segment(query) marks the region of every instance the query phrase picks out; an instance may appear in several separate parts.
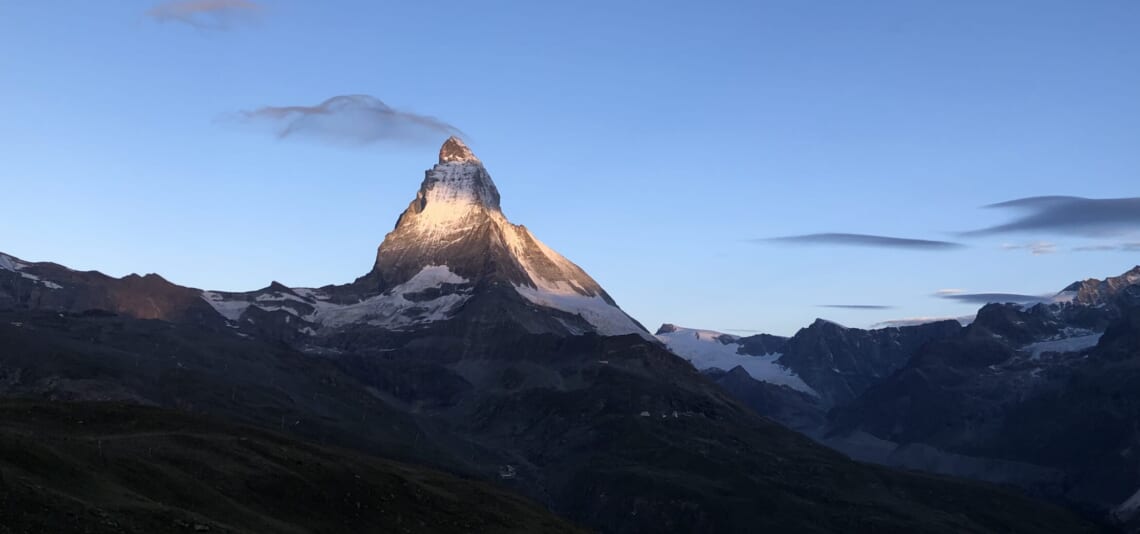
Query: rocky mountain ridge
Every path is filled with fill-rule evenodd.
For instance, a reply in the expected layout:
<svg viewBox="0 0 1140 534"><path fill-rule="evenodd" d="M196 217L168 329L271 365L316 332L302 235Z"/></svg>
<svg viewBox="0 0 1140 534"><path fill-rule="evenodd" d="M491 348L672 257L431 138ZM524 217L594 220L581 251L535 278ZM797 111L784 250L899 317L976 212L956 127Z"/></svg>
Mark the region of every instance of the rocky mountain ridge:
<svg viewBox="0 0 1140 534"><path fill-rule="evenodd" d="M833 393L829 399L805 395L746 371L750 357L745 338L723 338L719 344L731 346L743 365L735 369L708 369L705 373L748 406L857 459L894 466L1017 485L1035 493L1074 504L1094 514L1133 519L1140 471L1131 452L1140 448L1132 428L1137 417L1133 390L1140 345L1132 342L1140 332L1134 318L1140 309L1140 269L1139 265L1118 276L1074 282L1046 301L1032 304L993 303L983 306L969 326L951 322L866 331L819 320L789 339L765 337L762 346L771 346L775 338L785 353L775 362L810 385L813 391ZM662 338L681 355L685 348ZM716 332L708 332L705 339L718 340Z"/></svg>
<svg viewBox="0 0 1140 534"><path fill-rule="evenodd" d="M294 289L277 284L248 293L221 293L178 287L156 276L114 278L6 258L0 276L0 394L81 402L115 400L147 404L254 424L315 441L344 446L489 481L530 498L574 522L612 532L880 531L885 532L1054 532L1095 531L1097 527L1061 509L988 485L903 473L850 460L754 413L643 330L582 270L507 220L498 207L498 193L481 163L455 138L443 146L438 164L428 171L418 194L381 245L372 271L349 285Z"/></svg>

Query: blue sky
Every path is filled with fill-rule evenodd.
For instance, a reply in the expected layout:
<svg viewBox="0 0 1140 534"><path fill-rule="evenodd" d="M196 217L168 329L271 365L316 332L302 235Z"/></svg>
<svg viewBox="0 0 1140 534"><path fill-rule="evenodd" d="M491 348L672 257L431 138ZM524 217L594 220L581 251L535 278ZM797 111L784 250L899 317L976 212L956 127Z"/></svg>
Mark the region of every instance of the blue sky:
<svg viewBox="0 0 1140 534"><path fill-rule="evenodd" d="M226 290L252 290L275 280L298 287L347 282L370 269L376 247L410 201L445 136L421 142L384 142L358 146L277 137L232 119L237 112L268 106L315 105L337 94L369 94L402 111L435 116L463 130L500 187L505 213L591 273L628 312L652 329L663 321L704 328L790 334L819 315L854 327L902 317L967 315L976 305L932 297L938 289L1038 294L1055 291L1074 279L1117 274L1140 262L1140 251L1073 251L1076 247L1139 242L1135 227L1122 226L1113 235L1079 235L1064 228L964 237L957 233L1005 223L1018 213L979 207L1040 194L1120 199L1140 196L1140 3L1129 0L1088 2L1054 1L686 2L658 1L508 2L316 2L263 0L256 20L235 20L220 30L147 17L156 2L0 2L1 186L6 194L0 250L30 260L47 260L115 275L153 271L183 285ZM841 232L960 242L963 249L929 250L792 244L755 239L826 232ZM1004 247L1038 242L1054 243L1051 255ZM892 306L875 310L819 307L836 304Z"/></svg>

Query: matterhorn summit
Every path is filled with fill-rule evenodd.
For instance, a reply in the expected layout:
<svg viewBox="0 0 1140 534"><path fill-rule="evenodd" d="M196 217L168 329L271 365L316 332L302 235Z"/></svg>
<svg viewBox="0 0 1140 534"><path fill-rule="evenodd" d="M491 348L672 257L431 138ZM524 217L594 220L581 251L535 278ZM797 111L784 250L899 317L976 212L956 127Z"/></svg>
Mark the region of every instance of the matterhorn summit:
<svg viewBox="0 0 1140 534"><path fill-rule="evenodd" d="M649 338L648 332L620 310L600 285L579 267L541 242L524 226L512 224L501 211L499 192L483 164L459 138L451 137L441 147L438 164L427 172L416 196L379 247L374 269L357 283L374 283L381 290L405 283L432 266L442 266L482 290L506 290L532 305L570 315L557 321L569 333L595 333L604 335L639 334Z"/></svg>
<svg viewBox="0 0 1140 534"><path fill-rule="evenodd" d="M581 335L592 334L607 336L634 334L652 340L650 333L621 310L601 286L582 269L538 240L526 227L510 223L500 208L500 194L486 168L460 138L450 137L441 147L437 164L427 171L417 193L378 248L372 271L350 284L315 289L274 286L251 293L203 292L203 298L236 326L263 329L268 322L284 332L310 337L314 340L351 331L414 332L447 324L446 330L520 329L529 334Z"/></svg>
<svg viewBox="0 0 1140 534"><path fill-rule="evenodd" d="M461 139L455 136L451 136L443 145L440 150L439 161L440 164L449 163L480 163L479 159L475 157L472 152Z"/></svg>

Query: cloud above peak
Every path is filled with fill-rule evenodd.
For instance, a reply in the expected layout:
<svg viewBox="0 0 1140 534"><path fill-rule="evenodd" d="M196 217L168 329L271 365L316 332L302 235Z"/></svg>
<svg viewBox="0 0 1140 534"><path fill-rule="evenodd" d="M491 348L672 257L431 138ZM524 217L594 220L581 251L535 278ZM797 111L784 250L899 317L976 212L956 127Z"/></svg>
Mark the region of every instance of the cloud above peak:
<svg viewBox="0 0 1140 534"><path fill-rule="evenodd" d="M1079 252L1112 251L1137 252L1140 251L1140 242L1121 242L1123 243L1107 244L1101 244L1078 246L1073 248L1072 250Z"/></svg>
<svg viewBox="0 0 1140 534"><path fill-rule="evenodd" d="M1002 245L1002 249L1007 251L1018 250L1027 250L1033 255L1040 255L1051 254L1057 252L1057 247L1054 243L1042 241L1035 242L1022 244L1013 244L1007 243Z"/></svg>
<svg viewBox="0 0 1140 534"><path fill-rule="evenodd" d="M974 304L1005 303L1011 303L1024 304L1048 301L1051 297L1042 295L1031 295L1012 293L1002 293L998 292L986 293L945 293L939 292L934 295L940 298Z"/></svg>
<svg viewBox="0 0 1140 534"><path fill-rule="evenodd" d="M823 308L841 309L860 310L884 310L893 309L895 306L887 305L861 304L824 304L817 306Z"/></svg>
<svg viewBox="0 0 1140 534"><path fill-rule="evenodd" d="M975 318L974 314L965 316L929 316L902 318L884 321L872 324L870 328L884 328L913 326L950 320L954 320L958 322L962 325L967 325L973 322Z"/></svg>
<svg viewBox="0 0 1140 534"><path fill-rule="evenodd" d="M935 296L944 296L960 294L966 293L967 291L962 289L952 288L945 289L940 289L935 292Z"/></svg>
<svg viewBox="0 0 1140 534"><path fill-rule="evenodd" d="M249 21L261 14L263 7L259 4L250 0L178 0L164 2L156 5L146 12L146 15L159 22L174 22L186 24L201 29L222 30L230 28L234 22Z"/></svg>
<svg viewBox="0 0 1140 534"><path fill-rule="evenodd" d="M925 250L946 250L962 248L962 244L944 241L903 238L877 235L845 233L816 233L809 234L779 237L755 240L761 242L765 241L807 245L830 245Z"/></svg>
<svg viewBox="0 0 1140 534"><path fill-rule="evenodd" d="M1006 223L963 233L962 236L982 236L1012 233L1038 232L1093 237L1116 236L1140 232L1140 197L1097 199L1069 196L1041 196L1017 199L985 206L990 209L1004 209L1021 211L1022 215Z"/></svg>
<svg viewBox="0 0 1140 534"><path fill-rule="evenodd" d="M434 117L394 109L377 98L367 95L337 95L315 105L267 106L256 109L238 112L238 121L254 124L266 124L273 128L278 138L304 137L329 142L354 145L366 145L384 142L398 142L437 141L444 136L464 136L463 132L451 125Z"/></svg>

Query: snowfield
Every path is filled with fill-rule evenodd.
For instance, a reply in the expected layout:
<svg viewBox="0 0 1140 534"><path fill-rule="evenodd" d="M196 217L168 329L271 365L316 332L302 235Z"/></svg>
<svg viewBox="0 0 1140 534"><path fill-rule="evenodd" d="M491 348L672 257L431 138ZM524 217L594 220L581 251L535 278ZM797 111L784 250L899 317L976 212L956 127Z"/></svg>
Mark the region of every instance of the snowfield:
<svg viewBox="0 0 1140 534"><path fill-rule="evenodd" d="M739 366L756 380L789 387L818 397L818 393L809 386L796 374L776 361L783 355L777 353L755 356L741 354L737 352L740 346L736 341L738 337L714 331L680 328L675 331L656 335L674 353L689 361L699 370L716 369L727 371ZM722 340L730 341L725 344Z"/></svg>
<svg viewBox="0 0 1140 534"><path fill-rule="evenodd" d="M580 316L596 329L597 334L605 336L613 336L629 334L638 334L647 339L653 340L651 335L642 328L620 309L608 303L601 296L586 296L569 289L558 291L552 291L546 288L538 289L525 286L515 286L516 291L533 304L562 311Z"/></svg>
<svg viewBox="0 0 1140 534"><path fill-rule="evenodd" d="M1031 353L1030 358L1034 360L1039 359L1043 354L1051 352L1061 353L1076 352L1095 347L1102 335L1101 333L1092 333L1054 340L1044 341L1034 343L1024 346L1021 350Z"/></svg>
<svg viewBox="0 0 1140 534"><path fill-rule="evenodd" d="M51 281L41 279L39 276L22 271L29 266L13 257L4 254L0 254L0 270L4 270L17 273L23 278L34 282L53 290L62 289L63 286Z"/></svg>
<svg viewBox="0 0 1140 534"><path fill-rule="evenodd" d="M267 312L283 311L322 328L333 328L360 323L396 329L447 319L469 296L466 290L445 294L430 300L409 300L404 296L439 287L445 284L461 285L467 283L466 279L452 272L445 265L434 265L426 267L406 282L382 294L351 304L330 303L325 296L314 290L306 288L292 290L295 294L280 292L264 293L252 298L207 291L202 291L202 298L224 317L236 323L251 305ZM302 315L293 307L286 305L289 300L314 308L311 313ZM317 332L308 326L301 330L308 335L313 335Z"/></svg>

